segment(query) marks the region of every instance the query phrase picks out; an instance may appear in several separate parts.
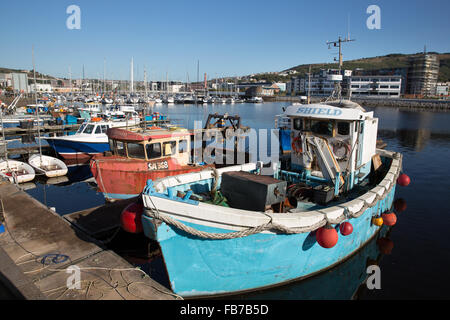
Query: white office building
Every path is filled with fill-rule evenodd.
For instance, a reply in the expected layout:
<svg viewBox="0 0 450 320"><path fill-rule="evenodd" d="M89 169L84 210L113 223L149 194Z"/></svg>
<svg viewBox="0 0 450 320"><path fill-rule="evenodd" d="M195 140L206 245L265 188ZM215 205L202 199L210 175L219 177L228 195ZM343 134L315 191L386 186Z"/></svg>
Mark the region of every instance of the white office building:
<svg viewBox="0 0 450 320"><path fill-rule="evenodd" d="M386 76L352 76L349 84L352 92L352 96L359 97L391 97L396 98L400 97L401 92L402 78L400 75L390 75Z"/></svg>

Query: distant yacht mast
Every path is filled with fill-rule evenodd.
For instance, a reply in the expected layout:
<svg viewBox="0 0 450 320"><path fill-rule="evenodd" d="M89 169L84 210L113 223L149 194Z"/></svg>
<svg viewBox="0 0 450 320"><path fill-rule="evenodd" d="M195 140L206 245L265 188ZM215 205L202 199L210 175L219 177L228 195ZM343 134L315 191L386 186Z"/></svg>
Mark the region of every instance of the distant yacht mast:
<svg viewBox="0 0 450 320"><path fill-rule="evenodd" d="M131 59L130 74L130 93L133 93L134 92L133 81L133 56Z"/></svg>

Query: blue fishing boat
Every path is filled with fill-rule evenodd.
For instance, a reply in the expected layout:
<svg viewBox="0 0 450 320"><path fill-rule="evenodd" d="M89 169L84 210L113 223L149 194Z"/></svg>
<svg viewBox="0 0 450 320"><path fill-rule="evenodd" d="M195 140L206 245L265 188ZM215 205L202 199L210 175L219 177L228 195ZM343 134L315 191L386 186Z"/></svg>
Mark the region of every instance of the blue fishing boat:
<svg viewBox="0 0 450 320"><path fill-rule="evenodd" d="M283 153L267 167L260 161L216 169L210 168L200 171L148 181L141 195L141 201L128 207L122 212L121 221L125 230L143 231L146 236L159 244L172 290L183 297L194 297L237 294L281 285L313 276L339 264L353 255L373 239L383 226L392 227L398 219L391 210L397 185L407 186L411 180L402 171L402 157L400 153L377 148L378 119L356 103L341 97L339 77L336 77L335 89L329 101L313 104L295 103L285 109L279 120L280 137Z"/></svg>
<svg viewBox="0 0 450 320"><path fill-rule="evenodd" d="M143 211L141 217L138 209L136 214L146 236L159 243L172 289L176 293L185 297L239 293L279 285L314 275L338 264L352 255L372 239L384 224L392 227L396 220L395 214L390 211L402 165L402 154L376 148L378 119L358 105L350 101L340 100L325 103L304 105L295 104L287 108L284 114L291 119L292 151L287 161L274 162L269 170L259 162L208 170L148 181L142 193ZM126 217L131 213L125 209L122 216L124 222L137 221Z"/></svg>
<svg viewBox="0 0 450 320"><path fill-rule="evenodd" d="M91 158L93 155L105 152L111 150L106 132L109 128L133 126L139 123L139 119L127 121L106 121L99 118L91 118L91 120L83 123L75 134L71 135L55 137L44 137L49 144L59 155L65 159L74 159L81 160Z"/></svg>

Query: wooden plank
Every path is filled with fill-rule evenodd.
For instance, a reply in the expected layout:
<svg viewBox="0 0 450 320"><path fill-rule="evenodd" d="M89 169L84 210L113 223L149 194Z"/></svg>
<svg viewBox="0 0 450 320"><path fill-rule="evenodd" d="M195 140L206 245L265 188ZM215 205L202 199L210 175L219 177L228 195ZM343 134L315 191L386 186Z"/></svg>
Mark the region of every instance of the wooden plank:
<svg viewBox="0 0 450 320"><path fill-rule="evenodd" d="M372 160L374 171L376 171L381 167L382 163L381 158L379 154L375 154L372 158Z"/></svg>

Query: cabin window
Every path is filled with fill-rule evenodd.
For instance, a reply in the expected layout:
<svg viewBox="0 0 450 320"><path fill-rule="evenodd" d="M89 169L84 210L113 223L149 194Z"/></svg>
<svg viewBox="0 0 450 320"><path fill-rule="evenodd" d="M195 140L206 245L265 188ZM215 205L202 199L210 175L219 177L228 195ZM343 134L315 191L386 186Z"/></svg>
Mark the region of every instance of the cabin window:
<svg viewBox="0 0 450 320"><path fill-rule="evenodd" d="M92 133L94 129L94 125L87 125L87 126L83 133L86 134L90 134Z"/></svg>
<svg viewBox="0 0 450 320"><path fill-rule="evenodd" d="M116 149L117 155L122 156L126 156L126 152L125 150L124 143L121 141L116 141Z"/></svg>
<svg viewBox="0 0 450 320"><path fill-rule="evenodd" d="M101 125L101 131L102 133L106 133L107 129L108 131L108 126L106 125Z"/></svg>
<svg viewBox="0 0 450 320"><path fill-rule="evenodd" d="M95 130L95 134L99 134L102 133L101 126L98 125Z"/></svg>
<svg viewBox="0 0 450 320"><path fill-rule="evenodd" d="M303 130L303 122L301 118L298 118L294 119L293 123L295 131L296 130Z"/></svg>
<svg viewBox="0 0 450 320"><path fill-rule="evenodd" d="M163 154L164 156L168 156L172 155L176 153L176 141L171 141L169 142L164 142L163 145Z"/></svg>
<svg viewBox="0 0 450 320"><path fill-rule="evenodd" d="M182 153L187 152L188 145L187 140L180 140L179 143L179 153Z"/></svg>
<svg viewBox="0 0 450 320"><path fill-rule="evenodd" d="M350 131L350 123L348 122L338 122L337 125L337 133L340 135L345 135L345 136L349 135Z"/></svg>
<svg viewBox="0 0 450 320"><path fill-rule="evenodd" d="M324 135L332 136L333 134L333 124L329 121L323 121L315 120L311 120L311 130L312 132L317 134Z"/></svg>
<svg viewBox="0 0 450 320"><path fill-rule="evenodd" d="M78 130L77 133L82 133L83 131L86 126L86 125L87 124L83 123Z"/></svg>
<svg viewBox="0 0 450 320"><path fill-rule="evenodd" d="M132 158L143 159L145 159L145 156L144 145L136 143L127 143L128 156Z"/></svg>
<svg viewBox="0 0 450 320"><path fill-rule="evenodd" d="M159 143L151 143L153 144L149 144L146 146L147 154L148 159L153 159L161 157L161 144Z"/></svg>

